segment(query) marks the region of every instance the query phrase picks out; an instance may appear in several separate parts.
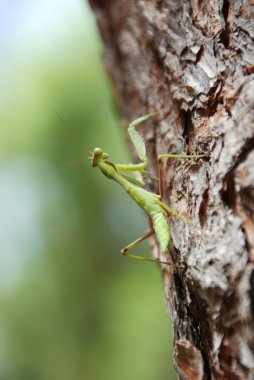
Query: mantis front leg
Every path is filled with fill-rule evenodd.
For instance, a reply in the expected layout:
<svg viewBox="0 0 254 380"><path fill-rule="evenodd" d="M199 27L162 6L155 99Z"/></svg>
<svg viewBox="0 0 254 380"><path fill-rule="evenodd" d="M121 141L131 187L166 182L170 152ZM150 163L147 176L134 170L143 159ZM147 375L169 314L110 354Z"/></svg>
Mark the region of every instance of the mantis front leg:
<svg viewBox="0 0 254 380"><path fill-rule="evenodd" d="M126 178L131 182L139 186L143 186L145 185L142 174L145 170L147 166L146 146L143 137L136 131L135 126L147 120L152 116L157 113L152 113L140 117L136 119L129 124L128 131L131 140L136 150L136 152L141 162L134 164L114 164L115 168ZM135 172L134 177L127 174L126 172Z"/></svg>

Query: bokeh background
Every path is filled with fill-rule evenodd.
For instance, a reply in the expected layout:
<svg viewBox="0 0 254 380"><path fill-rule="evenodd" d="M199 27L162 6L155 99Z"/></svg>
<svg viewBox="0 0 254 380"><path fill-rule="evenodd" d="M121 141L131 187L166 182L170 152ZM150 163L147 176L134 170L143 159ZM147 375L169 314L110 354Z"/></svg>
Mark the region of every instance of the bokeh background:
<svg viewBox="0 0 254 380"><path fill-rule="evenodd" d="M163 298L162 280L157 265L122 258L120 249L146 231L145 219L136 206L118 186L90 167L89 160L77 165L62 165L88 155L72 132L76 130L82 140L90 149L99 146L109 153L113 162L129 162L130 157L111 94L110 85L100 60L102 48L94 18L85 0L1 0L0 19L0 204L0 379L7 380L115 380L175 379L172 363L170 324ZM137 249L140 255L149 254L148 244L144 244ZM55 107L72 130L61 122L54 111Z"/></svg>

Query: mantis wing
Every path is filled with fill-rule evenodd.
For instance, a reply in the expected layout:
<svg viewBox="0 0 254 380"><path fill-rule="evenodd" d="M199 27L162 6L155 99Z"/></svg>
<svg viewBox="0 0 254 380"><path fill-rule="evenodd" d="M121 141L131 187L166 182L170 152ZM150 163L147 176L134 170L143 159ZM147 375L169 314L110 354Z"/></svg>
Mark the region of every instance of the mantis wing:
<svg viewBox="0 0 254 380"><path fill-rule="evenodd" d="M165 217L162 212L159 212L152 216L152 219L153 227L160 245L161 249L163 253L167 252L169 244L170 238L170 229Z"/></svg>

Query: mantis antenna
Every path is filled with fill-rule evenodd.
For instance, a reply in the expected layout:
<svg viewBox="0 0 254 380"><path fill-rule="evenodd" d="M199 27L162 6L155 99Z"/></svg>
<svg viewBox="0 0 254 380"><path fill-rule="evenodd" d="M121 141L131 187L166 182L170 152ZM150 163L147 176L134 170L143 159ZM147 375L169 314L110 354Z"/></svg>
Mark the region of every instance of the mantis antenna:
<svg viewBox="0 0 254 380"><path fill-rule="evenodd" d="M84 149L88 152L91 153L91 149L88 148L83 142L80 135L72 128L70 127L59 113L52 105L52 108L62 123L69 132L70 130L70 132L77 143Z"/></svg>

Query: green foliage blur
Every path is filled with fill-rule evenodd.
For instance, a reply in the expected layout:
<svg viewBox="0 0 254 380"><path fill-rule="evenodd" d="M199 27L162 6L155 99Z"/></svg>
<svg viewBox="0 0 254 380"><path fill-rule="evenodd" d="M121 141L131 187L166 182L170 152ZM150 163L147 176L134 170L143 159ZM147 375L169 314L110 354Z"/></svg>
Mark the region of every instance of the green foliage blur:
<svg viewBox="0 0 254 380"><path fill-rule="evenodd" d="M27 0L20 2L3 2L0 19L1 48L0 139L0 356L0 379L9 380L131 380L173 379L170 325L163 299L162 279L156 265L123 258L120 254L120 249L146 231L145 218L123 191L105 177L87 161L77 165L63 165L69 162L90 155L83 147L81 141L91 149L98 146L107 151L114 162L129 162L126 144L114 107L109 84L100 59L102 49L95 23L87 4L80 0L40 0L33 2ZM137 248L138 254L149 255L148 245ZM59 112L70 128L57 117L54 108Z"/></svg>

